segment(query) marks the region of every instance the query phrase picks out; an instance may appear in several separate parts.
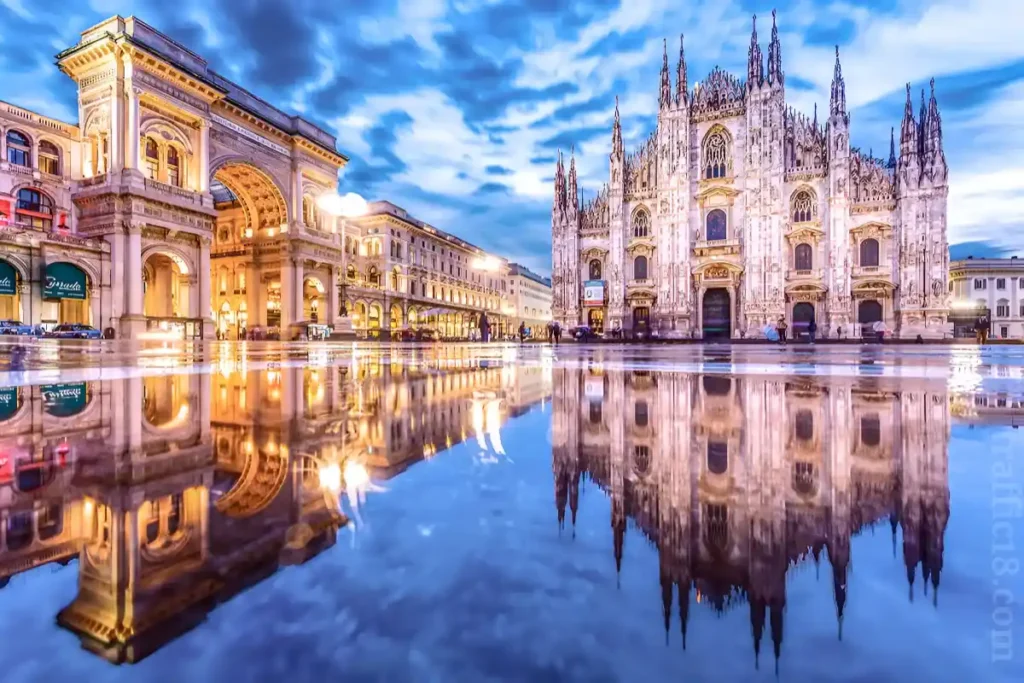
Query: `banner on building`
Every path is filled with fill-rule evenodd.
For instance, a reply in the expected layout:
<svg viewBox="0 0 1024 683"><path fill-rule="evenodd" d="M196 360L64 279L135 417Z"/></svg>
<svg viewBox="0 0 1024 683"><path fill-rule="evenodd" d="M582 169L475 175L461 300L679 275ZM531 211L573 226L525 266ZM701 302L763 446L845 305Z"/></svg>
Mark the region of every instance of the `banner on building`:
<svg viewBox="0 0 1024 683"><path fill-rule="evenodd" d="M605 303L605 282L602 280L589 280L584 282L584 306L603 306Z"/></svg>

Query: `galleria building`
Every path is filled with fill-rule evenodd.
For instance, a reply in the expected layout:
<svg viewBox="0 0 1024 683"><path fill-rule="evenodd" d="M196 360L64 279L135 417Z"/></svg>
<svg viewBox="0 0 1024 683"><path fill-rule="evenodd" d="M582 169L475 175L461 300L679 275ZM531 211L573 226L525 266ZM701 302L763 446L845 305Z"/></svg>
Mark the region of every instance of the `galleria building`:
<svg viewBox="0 0 1024 683"><path fill-rule="evenodd" d="M465 337L484 311L498 332L510 324L505 262L456 237L418 221L388 201L371 204L367 214L348 223L317 209L320 196L337 192L338 172L347 162L333 136L300 117L288 115L214 72L204 59L134 17L116 16L82 32L79 44L57 55L58 67L78 84L79 125L64 123L0 101L0 319L15 319L46 328L61 323L84 323L131 339L151 329L173 330L188 337L237 336L256 326L284 330L293 323L336 324L350 309L355 330L368 335L427 324L445 336Z"/></svg>
<svg viewBox="0 0 1024 683"><path fill-rule="evenodd" d="M944 157L940 115L933 90L915 117L909 85L898 145L893 132L888 159L880 159L851 146L845 87L837 51L828 116L823 124L787 107L778 29L774 26L765 61L754 28L745 81L717 68L693 90L689 90L682 43L673 93L667 50L661 68L658 127L637 151L626 153L616 104L608 184L592 199L581 201L573 158L567 173L560 157L556 171L553 216L553 315L564 326L588 325L596 331L656 332L667 337L758 337L784 317L796 333L815 320L820 334L857 336L880 321L897 337L948 337L947 165Z"/></svg>

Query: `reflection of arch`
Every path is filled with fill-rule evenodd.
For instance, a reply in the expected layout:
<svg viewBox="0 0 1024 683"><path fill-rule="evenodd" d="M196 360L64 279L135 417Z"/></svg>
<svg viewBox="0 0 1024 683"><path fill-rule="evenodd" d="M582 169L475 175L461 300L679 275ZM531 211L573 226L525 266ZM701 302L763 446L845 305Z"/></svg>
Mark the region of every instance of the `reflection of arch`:
<svg viewBox="0 0 1024 683"><path fill-rule="evenodd" d="M172 431L189 423L190 413L188 375L161 375L143 378L143 413L145 426L151 431Z"/></svg>
<svg viewBox="0 0 1024 683"><path fill-rule="evenodd" d="M241 518L252 516L262 511L274 500L283 487L289 471L287 456L281 453L273 455L263 450L258 450L246 456L241 473L233 487L216 501L215 505L220 512L230 517Z"/></svg>
<svg viewBox="0 0 1024 683"><path fill-rule="evenodd" d="M289 215L283 192L277 183L269 174L243 159L237 158L227 158L217 162L211 172L211 177L219 181L239 199L245 212L247 225L257 229L276 229L288 223Z"/></svg>

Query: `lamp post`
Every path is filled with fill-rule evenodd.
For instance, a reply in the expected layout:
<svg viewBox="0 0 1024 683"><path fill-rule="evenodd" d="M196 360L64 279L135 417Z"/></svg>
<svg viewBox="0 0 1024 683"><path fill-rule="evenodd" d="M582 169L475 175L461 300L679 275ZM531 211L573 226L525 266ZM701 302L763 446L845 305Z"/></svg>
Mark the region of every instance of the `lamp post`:
<svg viewBox="0 0 1024 683"><path fill-rule="evenodd" d="M328 192L321 195L317 200L318 207L333 217L340 219L342 245L344 250L345 230L347 226L347 219L365 215L368 209L368 205L365 199L356 193L348 193L342 196L332 192ZM355 337L351 322L348 317L347 302L347 272L343 272L338 290L340 301L337 313L337 319L333 324L332 338L339 339L351 338ZM347 270L347 263L348 255L346 250L342 263L343 270Z"/></svg>

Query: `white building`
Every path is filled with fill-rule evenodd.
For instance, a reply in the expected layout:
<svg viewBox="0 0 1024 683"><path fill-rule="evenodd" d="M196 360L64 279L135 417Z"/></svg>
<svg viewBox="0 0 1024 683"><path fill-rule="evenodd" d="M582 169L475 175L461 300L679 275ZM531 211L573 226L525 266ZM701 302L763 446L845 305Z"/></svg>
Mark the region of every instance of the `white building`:
<svg viewBox="0 0 1024 683"><path fill-rule="evenodd" d="M531 329L533 338L547 338L548 334L547 326L552 321L552 295L551 280L538 275L520 264L510 263L508 269L508 297L513 319L512 329L517 331L520 323L525 323L526 327Z"/></svg>
<svg viewBox="0 0 1024 683"><path fill-rule="evenodd" d="M666 48L661 71L657 127L637 150L626 151L617 106L611 136L609 181L592 200L581 201L573 159L567 172L560 157L557 165L552 219L554 316L565 328L584 323L595 329L659 330L664 337L756 337L784 316L797 333L813 319L823 335L842 327L846 335L855 337L866 324L882 321L898 337L948 337L947 171L939 110L933 87L930 100L921 92L920 110L916 112L908 83L900 139L891 136L887 159L851 146L851 122L837 48L828 112L823 120L793 110L787 103L780 39L774 24L765 60L755 31L751 35L745 79L716 68L691 91L681 44L674 91Z"/></svg>
<svg viewBox="0 0 1024 683"><path fill-rule="evenodd" d="M988 258L975 259L971 257L950 263L951 319L955 323L957 336L973 336L973 323L979 315L988 316L990 323L990 339L1024 339L1024 260L1014 257L1008 259Z"/></svg>

